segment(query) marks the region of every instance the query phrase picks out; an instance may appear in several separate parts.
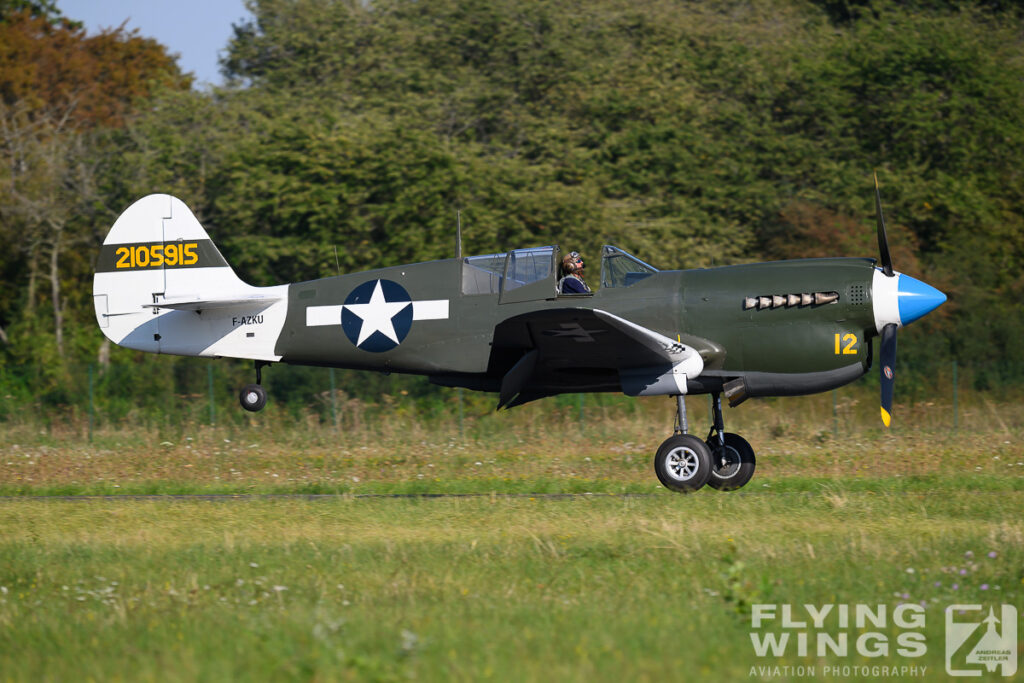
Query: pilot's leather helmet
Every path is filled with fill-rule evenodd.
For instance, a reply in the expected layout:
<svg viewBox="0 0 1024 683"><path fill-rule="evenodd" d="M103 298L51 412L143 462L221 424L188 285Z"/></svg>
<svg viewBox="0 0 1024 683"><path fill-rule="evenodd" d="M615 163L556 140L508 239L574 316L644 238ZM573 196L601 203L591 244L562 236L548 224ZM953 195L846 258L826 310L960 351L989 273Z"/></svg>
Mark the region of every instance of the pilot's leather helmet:
<svg viewBox="0 0 1024 683"><path fill-rule="evenodd" d="M570 274L580 272L584 267L584 263L582 258L578 252L573 251L562 258L562 268L565 273Z"/></svg>

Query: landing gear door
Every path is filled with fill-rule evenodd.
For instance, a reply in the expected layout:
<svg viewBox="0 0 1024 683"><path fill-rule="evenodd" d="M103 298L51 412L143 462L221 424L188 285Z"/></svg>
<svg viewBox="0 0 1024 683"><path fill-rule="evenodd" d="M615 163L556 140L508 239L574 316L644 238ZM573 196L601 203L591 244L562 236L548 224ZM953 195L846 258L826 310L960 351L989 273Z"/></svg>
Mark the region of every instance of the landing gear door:
<svg viewBox="0 0 1024 683"><path fill-rule="evenodd" d="M553 246L514 250L507 254L499 302L503 304L553 299L557 298L557 283L559 249Z"/></svg>

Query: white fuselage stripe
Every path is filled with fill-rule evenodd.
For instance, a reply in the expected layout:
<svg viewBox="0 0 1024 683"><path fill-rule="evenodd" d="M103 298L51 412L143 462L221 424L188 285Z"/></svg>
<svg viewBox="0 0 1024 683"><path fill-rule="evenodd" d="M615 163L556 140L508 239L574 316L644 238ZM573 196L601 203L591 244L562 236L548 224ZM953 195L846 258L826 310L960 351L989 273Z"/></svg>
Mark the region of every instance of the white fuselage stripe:
<svg viewBox="0 0 1024 683"><path fill-rule="evenodd" d="M339 305L334 305L330 306L311 306L306 309L306 325L310 326L341 325L341 312L343 307Z"/></svg>
<svg viewBox="0 0 1024 683"><path fill-rule="evenodd" d="M306 310L306 326L317 326L341 325L341 312L345 305L331 305L329 306L309 306ZM437 320L449 318L449 300L426 300L422 301L413 301L413 320Z"/></svg>
<svg viewBox="0 0 1024 683"><path fill-rule="evenodd" d="M424 300L422 301L413 301L413 320L428 320L449 319L449 300Z"/></svg>

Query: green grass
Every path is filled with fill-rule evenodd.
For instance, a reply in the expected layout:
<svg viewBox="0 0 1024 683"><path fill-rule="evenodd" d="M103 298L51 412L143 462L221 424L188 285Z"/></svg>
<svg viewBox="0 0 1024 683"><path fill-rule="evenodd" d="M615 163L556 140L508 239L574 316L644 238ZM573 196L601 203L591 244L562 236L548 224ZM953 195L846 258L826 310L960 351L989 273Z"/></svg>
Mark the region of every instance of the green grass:
<svg viewBox="0 0 1024 683"><path fill-rule="evenodd" d="M452 436L414 421L347 432L316 424L288 430L277 424L258 423L248 429L194 425L175 434L164 434L141 427L106 431L89 442L74 431L41 434L15 429L0 434L0 495L159 494L190 493L530 493L642 493L662 490L653 475L652 456L659 442L670 433L659 410L641 410L634 416L614 413L583 426L556 414L491 416L480 418L496 429L490 436ZM856 422L836 432L824 429L811 415L798 422L779 422L778 405L754 405L752 411L729 425L749 440L757 452L757 472L750 486L811 490L820 485L895 480L884 487L935 487L939 477L950 487L1018 487L1024 478L1024 417L1017 408L977 429L955 431L928 425L926 420L886 432L872 422ZM695 426L704 420L699 410L693 410Z"/></svg>
<svg viewBox="0 0 1024 683"><path fill-rule="evenodd" d="M832 664L912 664L929 667L929 680L943 679L942 608L955 601L1021 603L1024 559L1024 523L1019 516L1024 492L948 490L937 496L924 491L852 490L838 484L817 493L578 498L327 499L322 500L6 502L1 505L0 671L9 680L268 680L679 680L684 678L747 679L751 666L827 664L816 657L757 658L749 641L751 603L854 603L895 605L902 600L926 603L928 653L919 659L832 658Z"/></svg>
<svg viewBox="0 0 1024 683"><path fill-rule="evenodd" d="M1024 413L1017 404L968 403L954 432L945 407L919 403L904 410L905 421L888 433L876 426L869 401L841 404L834 423L827 397L752 403L727 414L729 428L746 436L757 450L758 472L743 492L673 495L656 483L651 453L667 434L666 401L592 407L583 425L576 405L472 417L460 438L454 421L427 422L396 409L395 419L339 429L313 420L297 426L259 415L247 426L105 426L88 441L80 424L15 423L0 435L0 581L0 680L366 680L637 681L749 679L756 666L816 666L835 665L927 666L923 680L945 680L943 609L952 603L1024 604ZM752 604L854 604L895 606L924 601L927 653L920 658L848 656L757 657L750 642ZM136 499L117 494L254 494L337 494L324 498ZM479 494L452 498L357 498L374 494ZM705 424L706 403L691 399L692 424ZM41 500L35 497L84 495L113 495L103 499ZM899 630L890 621L881 631L894 642ZM604 495L549 498L538 494L587 493ZM834 637L843 630L832 623L823 631Z"/></svg>

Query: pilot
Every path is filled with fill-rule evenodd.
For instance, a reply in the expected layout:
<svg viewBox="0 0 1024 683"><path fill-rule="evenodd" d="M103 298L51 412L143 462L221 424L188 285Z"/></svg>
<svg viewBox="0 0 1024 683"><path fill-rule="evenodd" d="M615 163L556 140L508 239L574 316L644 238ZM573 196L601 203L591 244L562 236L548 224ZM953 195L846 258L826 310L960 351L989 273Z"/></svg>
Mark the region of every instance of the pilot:
<svg viewBox="0 0 1024 683"><path fill-rule="evenodd" d="M573 251L562 259L561 266L563 276L559 282L559 293L588 293L592 291L583 280L584 261L577 251Z"/></svg>

